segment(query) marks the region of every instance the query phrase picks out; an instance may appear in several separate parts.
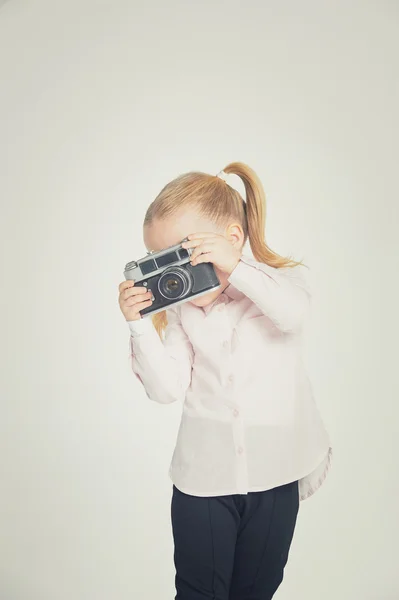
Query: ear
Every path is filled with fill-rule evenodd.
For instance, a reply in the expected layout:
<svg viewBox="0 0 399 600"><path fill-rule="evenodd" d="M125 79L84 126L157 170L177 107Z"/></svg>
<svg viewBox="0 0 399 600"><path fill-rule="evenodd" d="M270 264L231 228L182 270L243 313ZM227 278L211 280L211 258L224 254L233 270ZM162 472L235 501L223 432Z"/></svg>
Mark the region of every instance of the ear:
<svg viewBox="0 0 399 600"><path fill-rule="evenodd" d="M243 244L244 240L244 233L242 228L239 223L232 223L226 228L225 233L226 238L235 246L239 247Z"/></svg>

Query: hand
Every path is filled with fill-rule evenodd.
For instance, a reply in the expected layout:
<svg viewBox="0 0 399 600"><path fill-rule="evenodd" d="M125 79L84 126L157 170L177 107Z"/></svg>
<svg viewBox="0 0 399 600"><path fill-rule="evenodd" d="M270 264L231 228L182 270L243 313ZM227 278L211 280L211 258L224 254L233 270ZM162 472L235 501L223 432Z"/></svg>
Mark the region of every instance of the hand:
<svg viewBox="0 0 399 600"><path fill-rule="evenodd" d="M152 292L145 287L134 286L134 280L129 280L122 282L119 286L119 304L126 321L132 321L141 319L140 311L152 304Z"/></svg>
<svg viewBox="0 0 399 600"><path fill-rule="evenodd" d="M189 241L181 243L184 248L194 248L190 258L192 266L205 262L211 262L216 267L229 276L235 268L241 257L241 251L234 247L230 241L222 235L213 233L197 233L187 236Z"/></svg>

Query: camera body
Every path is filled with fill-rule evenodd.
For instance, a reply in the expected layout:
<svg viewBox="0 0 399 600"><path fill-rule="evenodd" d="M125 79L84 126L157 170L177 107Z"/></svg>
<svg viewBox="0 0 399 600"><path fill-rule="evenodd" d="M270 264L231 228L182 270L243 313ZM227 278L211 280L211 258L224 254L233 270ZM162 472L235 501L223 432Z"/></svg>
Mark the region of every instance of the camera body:
<svg viewBox="0 0 399 600"><path fill-rule="evenodd" d="M168 306L182 303L220 288L220 283L212 263L202 263L192 266L189 260L193 250L183 248L181 243L156 252L148 252L146 256L138 260L127 263L124 270L125 280L134 280L136 285L145 287L153 293L153 304L139 312L143 317L149 314L153 314L165 310Z"/></svg>

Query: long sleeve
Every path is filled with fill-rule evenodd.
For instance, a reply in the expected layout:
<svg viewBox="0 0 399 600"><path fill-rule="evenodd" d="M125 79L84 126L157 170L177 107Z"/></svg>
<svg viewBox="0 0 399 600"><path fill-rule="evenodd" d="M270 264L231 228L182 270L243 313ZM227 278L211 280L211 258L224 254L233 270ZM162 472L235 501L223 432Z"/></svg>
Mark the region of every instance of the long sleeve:
<svg viewBox="0 0 399 600"><path fill-rule="evenodd" d="M178 400L184 400L186 392L191 382L191 374L193 359L193 350L190 342L182 327L179 315L179 307L170 307L167 311L168 323L163 341L159 336L153 324L150 316L142 318L141 320L128 322L131 335L130 340L131 366L133 371L143 385L149 399L161 403L171 403Z"/></svg>
<svg viewBox="0 0 399 600"><path fill-rule="evenodd" d="M231 284L246 295L249 299L253 301L264 314L269 317L275 326L283 332L293 332L300 329L307 313L310 302L310 291L302 272L303 266L275 268L246 256L241 256L240 260L228 279Z"/></svg>

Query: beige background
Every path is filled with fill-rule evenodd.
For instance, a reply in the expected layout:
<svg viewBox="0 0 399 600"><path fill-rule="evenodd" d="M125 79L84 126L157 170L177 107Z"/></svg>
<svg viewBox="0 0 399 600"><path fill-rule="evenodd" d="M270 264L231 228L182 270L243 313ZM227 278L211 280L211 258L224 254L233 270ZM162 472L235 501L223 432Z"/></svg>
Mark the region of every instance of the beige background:
<svg viewBox="0 0 399 600"><path fill-rule="evenodd" d="M174 593L171 531L169 518L171 486L167 473L182 407L152 405L129 370L128 331L117 305L117 289L125 263L144 254L140 228L146 206L168 180L192 168L216 173L232 160L244 160L259 172L268 194L268 240L276 251L302 257L309 264L314 291L313 316L308 329L306 356L317 399L335 448L334 469L321 491L302 505L285 581L275 598L283 600L397 600L398 467L395 435L398 431L398 202L399 11L397 1L219 1L183 2L9 0L0 8L1 156L1 333L1 392L0 597L5 600L170 600Z"/></svg>

